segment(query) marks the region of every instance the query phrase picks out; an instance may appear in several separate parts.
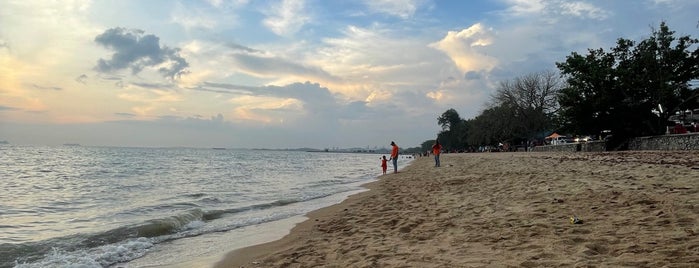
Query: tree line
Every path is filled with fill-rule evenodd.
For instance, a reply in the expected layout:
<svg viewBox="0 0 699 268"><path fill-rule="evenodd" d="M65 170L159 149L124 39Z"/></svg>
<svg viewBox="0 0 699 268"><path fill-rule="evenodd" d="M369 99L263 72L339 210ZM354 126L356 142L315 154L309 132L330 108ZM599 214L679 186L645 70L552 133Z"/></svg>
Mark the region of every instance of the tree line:
<svg viewBox="0 0 699 268"><path fill-rule="evenodd" d="M612 133L608 148L625 149L631 137L665 134L669 118L677 112L699 108L699 89L689 83L699 79L699 40L688 36L675 37L675 33L663 21L658 29L652 29L651 36L638 42L622 38L617 39L616 46L609 49L589 49L584 56L573 51L564 61L555 63L558 71L547 71L528 74L500 83L482 112L474 118L463 120L455 109L449 109L436 119L441 129L436 138L449 150L472 150L481 146L497 146L501 144L524 145L542 139L553 132L596 135L604 131ZM422 143L423 152L429 150L434 140L429 140Z"/></svg>

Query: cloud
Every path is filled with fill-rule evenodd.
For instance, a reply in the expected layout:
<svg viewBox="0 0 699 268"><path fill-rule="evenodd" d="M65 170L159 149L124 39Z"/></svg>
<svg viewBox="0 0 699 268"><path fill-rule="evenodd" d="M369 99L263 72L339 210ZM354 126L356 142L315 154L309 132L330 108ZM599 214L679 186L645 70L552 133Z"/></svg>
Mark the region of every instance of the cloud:
<svg viewBox="0 0 699 268"><path fill-rule="evenodd" d="M586 1L573 1L551 0L505 0L509 7L502 13L507 17L536 17L542 20L552 22L561 19L567 19L570 17L575 17L585 19L603 20L608 18L613 14L609 11L598 7Z"/></svg>
<svg viewBox="0 0 699 268"><path fill-rule="evenodd" d="M100 72L108 73L114 71L125 69L131 69L132 74L138 74L145 68L157 68L158 72L165 77L172 79L178 78L182 75L188 73L187 68L189 65L185 59L179 55L179 49L165 46L160 46L158 37L152 34L144 35L144 31L136 29L128 30L124 28L112 28L99 35L95 38L95 42L107 48L116 51L109 60L99 59L95 69Z"/></svg>
<svg viewBox="0 0 699 268"><path fill-rule="evenodd" d="M469 71L464 74L464 79L469 80L476 80L481 78L481 74L479 72L473 71Z"/></svg>
<svg viewBox="0 0 699 268"><path fill-rule="evenodd" d="M116 113L114 114L120 117L131 118L137 117L136 116L138 115L131 113Z"/></svg>
<svg viewBox="0 0 699 268"><path fill-rule="evenodd" d="M86 74L81 74L81 75L75 78L75 81L82 84L86 84L86 79L87 81L88 77Z"/></svg>
<svg viewBox="0 0 699 268"><path fill-rule="evenodd" d="M342 100L336 95L332 94L330 90L315 83L307 82L303 83L295 83L283 86L272 86L254 87L217 83L202 83L200 90L237 95L229 100L236 107L232 118L239 118L247 120L260 121L268 123L291 122L302 120L304 124L308 124L320 127L338 124L339 119L357 120L366 118L371 108L363 101L353 101L347 102Z"/></svg>
<svg viewBox="0 0 699 268"><path fill-rule="evenodd" d="M203 29L213 29L217 27L217 23L216 19L208 15L203 11L199 8L194 7L190 6L184 6L182 2L177 2L171 15L171 22L174 23L179 24L188 31L198 28ZM211 3L214 5L220 5L220 3Z"/></svg>
<svg viewBox="0 0 699 268"><path fill-rule="evenodd" d="M248 47L240 44L230 42L225 45L235 51L240 51L250 53L263 53L263 51L251 48Z"/></svg>
<svg viewBox="0 0 699 268"><path fill-rule="evenodd" d="M512 16L520 16L538 13L540 13L544 11L546 4L544 0L506 0L505 2L511 6L506 10L506 13Z"/></svg>
<svg viewBox="0 0 699 268"><path fill-rule="evenodd" d="M297 32L307 23L311 20L309 15L305 14L305 0L282 0L279 5L271 7L271 11L268 17L262 23L271 31L280 36L291 36Z"/></svg>
<svg viewBox="0 0 699 268"><path fill-rule="evenodd" d="M367 28L351 25L342 30L342 36L323 39L321 45L309 59L315 66L319 66L336 77L341 77L343 84L338 83L331 86L334 92L339 92L356 99L364 99L381 91L393 91L400 87L406 90L417 90L432 86L436 78L442 77L441 71L448 67L448 58L443 54L426 46L427 39L408 35L398 29L378 27Z"/></svg>
<svg viewBox="0 0 699 268"><path fill-rule="evenodd" d="M562 15L571 15L576 17L585 18L589 18L599 20L603 20L610 16L610 12L597 7L591 4L583 2L577 1L579 2L569 2L561 3L561 7L560 5Z"/></svg>
<svg viewBox="0 0 699 268"><path fill-rule="evenodd" d="M487 54L483 48L492 44L494 39L494 34L492 29L486 29L482 24L478 23L460 31L449 31L443 39L428 46L439 50L446 54L463 73L474 71L488 71L493 69L498 63L498 59Z"/></svg>
<svg viewBox="0 0 699 268"><path fill-rule="evenodd" d="M36 89L45 90L52 90L59 91L63 89L61 87L51 86L43 86L35 84L31 84L32 87Z"/></svg>
<svg viewBox="0 0 699 268"><path fill-rule="evenodd" d="M279 98L292 98L300 100L313 106L323 106L332 107L338 104L329 89L321 86L319 84L307 82L303 83L295 83L284 86L267 86L255 87L221 83L207 83L209 82L201 84L203 88L208 88L221 89L225 92L233 94L260 96Z"/></svg>
<svg viewBox="0 0 699 268"><path fill-rule="evenodd" d="M383 13L398 17L405 19L412 17L421 5L422 5L427 1L421 0L367 0L364 2L371 11L378 13Z"/></svg>
<svg viewBox="0 0 699 268"><path fill-rule="evenodd" d="M233 42L214 42L203 40L195 40L183 46L183 51L191 61L192 70L197 70L177 81L181 85L188 88L195 87L205 81L219 81L224 82L234 81L239 84L274 84L281 85L304 81L313 81L326 83L330 81L335 81L340 79L323 68L308 58L314 58L305 51L298 52L288 46L280 48L267 46L261 49Z"/></svg>
<svg viewBox="0 0 699 268"><path fill-rule="evenodd" d="M21 109L18 108L7 106L0 105L0 111L16 111Z"/></svg>
<svg viewBox="0 0 699 268"><path fill-rule="evenodd" d="M154 89L171 89L173 88L173 84L153 83L138 82L134 82L130 84L132 85L143 88Z"/></svg>
<svg viewBox="0 0 699 268"><path fill-rule="evenodd" d="M236 67L241 71L251 75L262 77L276 77L288 75L299 76L324 80L330 80L334 79L330 74L318 67L308 66L277 57L262 55L255 53L233 53L231 56L234 60Z"/></svg>

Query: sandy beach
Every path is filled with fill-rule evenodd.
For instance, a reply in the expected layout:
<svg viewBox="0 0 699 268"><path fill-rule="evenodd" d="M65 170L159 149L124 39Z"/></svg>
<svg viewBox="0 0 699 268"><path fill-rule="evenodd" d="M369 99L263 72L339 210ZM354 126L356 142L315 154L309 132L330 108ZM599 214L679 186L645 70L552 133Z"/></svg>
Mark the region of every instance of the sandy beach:
<svg viewBox="0 0 699 268"><path fill-rule="evenodd" d="M446 154L442 156L442 167L436 168L431 157L419 158L399 173L385 175L367 186L371 190L353 196L340 204L316 211L308 215L310 219L296 226L289 235L280 240L231 252L214 267L697 267L699 260L699 151L655 151L651 152L559 153L510 153ZM571 217L577 217L578 223L571 223Z"/></svg>

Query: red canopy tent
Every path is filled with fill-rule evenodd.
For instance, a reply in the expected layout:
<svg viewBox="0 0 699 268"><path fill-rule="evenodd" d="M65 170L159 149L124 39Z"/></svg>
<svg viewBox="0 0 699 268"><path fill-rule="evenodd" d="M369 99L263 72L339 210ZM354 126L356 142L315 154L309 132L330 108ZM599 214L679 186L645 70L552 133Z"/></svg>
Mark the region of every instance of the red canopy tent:
<svg viewBox="0 0 699 268"><path fill-rule="evenodd" d="M563 136L559 134L554 132L555 133L553 133L545 138L546 139L553 139L561 136Z"/></svg>

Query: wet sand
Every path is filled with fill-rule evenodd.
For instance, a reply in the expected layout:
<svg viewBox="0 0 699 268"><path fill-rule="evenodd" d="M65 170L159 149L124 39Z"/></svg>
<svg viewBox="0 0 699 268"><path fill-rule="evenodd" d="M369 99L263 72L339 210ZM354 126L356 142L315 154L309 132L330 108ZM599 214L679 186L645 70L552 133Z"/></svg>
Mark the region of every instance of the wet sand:
<svg viewBox="0 0 699 268"><path fill-rule="evenodd" d="M381 176L378 181L367 185L371 190L351 197L342 203L313 212L308 215L310 219L296 226L289 235L280 240L231 252L214 267L624 267L696 267L699 259L699 151L656 151L652 152L560 153L512 153L446 154L442 156L442 167L435 169L432 158L419 158L399 173ZM582 222L575 224L571 223L570 217L576 217Z"/></svg>

